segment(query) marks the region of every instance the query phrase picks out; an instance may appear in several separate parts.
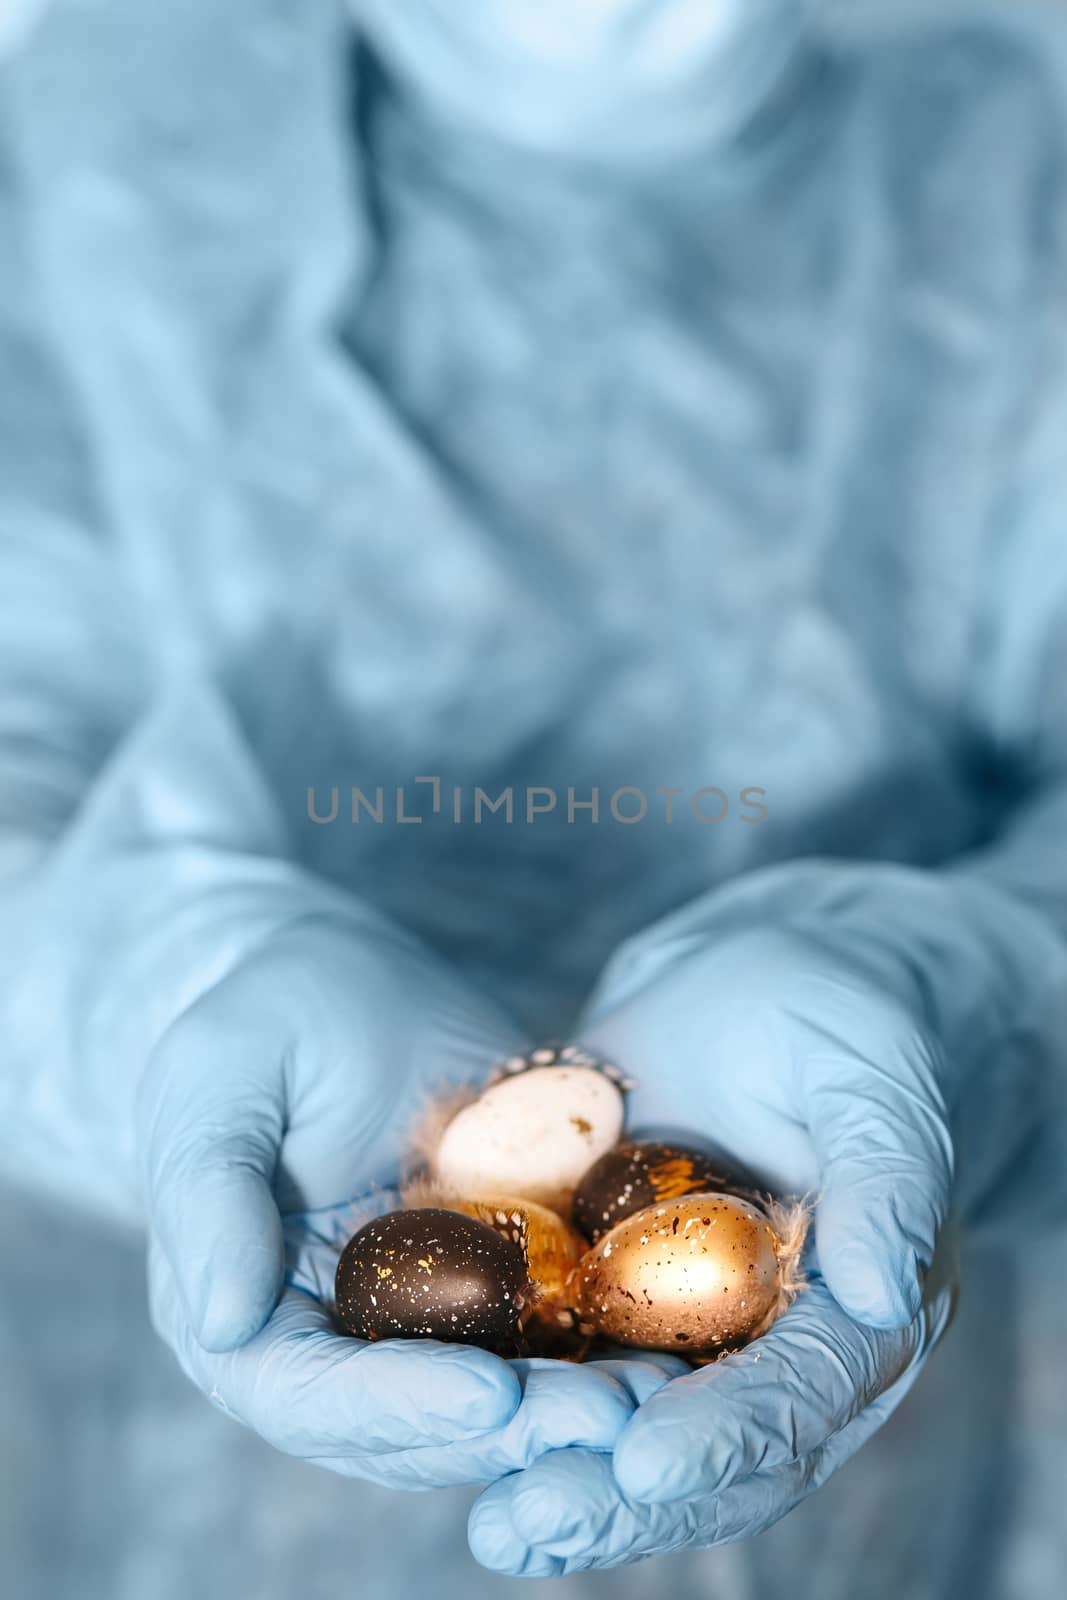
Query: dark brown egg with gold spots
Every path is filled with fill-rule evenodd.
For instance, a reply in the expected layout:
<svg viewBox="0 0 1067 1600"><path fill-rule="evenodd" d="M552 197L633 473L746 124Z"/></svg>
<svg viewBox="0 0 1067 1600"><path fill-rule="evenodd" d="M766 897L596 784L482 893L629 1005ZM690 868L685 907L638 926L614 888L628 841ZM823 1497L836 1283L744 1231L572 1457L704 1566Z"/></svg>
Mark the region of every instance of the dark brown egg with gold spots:
<svg viewBox="0 0 1067 1600"><path fill-rule="evenodd" d="M365 1224L349 1241L338 1264L334 1291L338 1315L348 1332L365 1339L428 1338L500 1348L515 1336L528 1287L527 1261L521 1246L481 1220L437 1207L393 1212Z"/></svg>
<svg viewBox="0 0 1067 1600"><path fill-rule="evenodd" d="M783 1298L778 1259L783 1244L764 1211L739 1197L707 1192L649 1206L618 1223L585 1255L576 1275L576 1296L580 1317L598 1333L622 1344L689 1355L702 1355L743 1344L771 1322Z"/></svg>
<svg viewBox="0 0 1067 1600"><path fill-rule="evenodd" d="M741 1193L754 1199L753 1193L741 1190L702 1152L682 1145L651 1141L624 1141L605 1153L588 1169L577 1188L573 1203L573 1222L593 1244L619 1221L650 1205L697 1192Z"/></svg>

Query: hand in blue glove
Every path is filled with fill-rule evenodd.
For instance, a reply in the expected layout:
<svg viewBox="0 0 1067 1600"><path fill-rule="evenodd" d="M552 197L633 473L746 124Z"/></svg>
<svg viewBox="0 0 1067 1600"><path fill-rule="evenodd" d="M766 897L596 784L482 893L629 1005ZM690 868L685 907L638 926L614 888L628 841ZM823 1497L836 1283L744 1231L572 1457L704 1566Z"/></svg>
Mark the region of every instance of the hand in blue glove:
<svg viewBox="0 0 1067 1600"><path fill-rule="evenodd" d="M582 1042L618 1061L641 1080L631 1106L637 1126L699 1130L776 1192L817 1195L811 1286L762 1338L746 1349L673 1381L650 1398L621 1432L612 1460L580 1451L554 1453L485 1491L471 1514L470 1543L480 1562L502 1572L542 1577L621 1563L661 1551L708 1546L758 1533L787 1512L857 1450L904 1397L952 1314L955 1264L947 1218L961 1197L970 1208L998 1178L998 1157L960 1105L1006 1036L1013 960L1062 961L1050 937L1003 897L897 868L856 869L808 863L766 872L698 902L625 947L603 979L578 1032ZM1015 1092L1014 1126L999 1125L1000 1165L1025 1131ZM954 1182L954 1133L968 1164L966 1182Z"/></svg>
<svg viewBox="0 0 1067 1600"><path fill-rule="evenodd" d="M219 1404L279 1447L342 1471L409 1488L494 1478L569 1444L608 1452L636 1403L665 1381L670 1362L577 1367L545 1362L509 1363L479 1349L421 1341L365 1343L337 1334L327 1310L337 1256L356 1220L352 1198L395 1179L403 1143L422 1100L523 1046L517 1028L422 945L377 911L298 868L253 754L213 684L196 682L164 697L117 751L61 842L0 906L0 1028L5 1040L0 1166L147 1222L153 1317L187 1371Z"/></svg>
<svg viewBox="0 0 1067 1600"><path fill-rule="evenodd" d="M367 1343L338 1334L327 1307L340 1248L372 1208L343 1203L352 1192L395 1173L412 1113L425 1089L482 1071L508 1034L501 1020L408 937L368 913L366 926L310 916L270 939L176 1021L154 1053L138 1097L138 1122L150 1228L153 1319L188 1373L222 1409L253 1427L277 1447L339 1471L407 1489L490 1480L565 1445L609 1452L634 1403L650 1395L680 1363L606 1362L577 1367L549 1361L506 1362L476 1348L422 1340ZM397 1195L383 1190L372 1209L389 1209Z"/></svg>

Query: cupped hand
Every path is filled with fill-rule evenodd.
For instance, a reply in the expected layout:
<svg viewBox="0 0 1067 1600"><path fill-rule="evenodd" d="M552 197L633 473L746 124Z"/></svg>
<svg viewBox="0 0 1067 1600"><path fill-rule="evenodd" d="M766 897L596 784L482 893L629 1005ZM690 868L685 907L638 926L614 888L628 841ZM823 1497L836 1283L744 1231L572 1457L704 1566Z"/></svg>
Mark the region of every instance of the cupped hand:
<svg viewBox="0 0 1067 1600"><path fill-rule="evenodd" d="M684 1129L704 1134L727 1160L779 1194L807 1194L814 1203L814 1240L808 1255L810 1286L768 1332L751 1346L658 1388L623 1427L611 1457L580 1450L553 1452L486 1490L470 1515L470 1545L481 1563L503 1572L541 1577L620 1564L662 1551L709 1546L755 1534L779 1519L858 1449L903 1398L951 1317L955 1296L954 1250L948 1220L953 1181L953 1151L945 1099L945 1062L920 973L878 941L877 928L843 937L832 917L800 916L790 926L708 925L699 904L625 947L606 972L578 1031L582 1042L624 1065L640 1082L631 1104L631 1125L651 1132Z"/></svg>
<svg viewBox="0 0 1067 1600"><path fill-rule="evenodd" d="M483 1073L488 1062L517 1048L516 1029L426 950L385 920L363 911L348 920L315 914L272 935L178 1018L155 1050L139 1091L136 1117L149 1227L150 1294L154 1321L187 1372L219 1407L280 1448L342 1472L406 1488L491 1480L557 1448L609 1451L633 1408L678 1368L667 1362L570 1365L546 1361L508 1362L478 1348L423 1340L368 1343L339 1333L329 1304L337 1255L362 1215L387 1206L407 1133L426 1096ZM352 1197L368 1191L370 1209L352 1205Z"/></svg>

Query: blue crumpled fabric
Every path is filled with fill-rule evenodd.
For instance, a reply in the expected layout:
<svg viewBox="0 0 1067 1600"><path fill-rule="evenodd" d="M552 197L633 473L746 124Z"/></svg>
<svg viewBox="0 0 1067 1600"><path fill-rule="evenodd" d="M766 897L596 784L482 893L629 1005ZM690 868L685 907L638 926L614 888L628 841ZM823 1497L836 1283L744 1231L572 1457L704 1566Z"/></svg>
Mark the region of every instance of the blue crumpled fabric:
<svg viewBox="0 0 1067 1600"><path fill-rule="evenodd" d="M116 1064L98 1011L72 1040L63 1006L124 954L108 1003L138 1034L164 990L144 986L169 904L239 854L242 883L309 878L394 919L540 1034L567 1031L619 940L749 870L809 855L968 872L1051 930L1067 930L1062 850L1067 760L1067 542L1063 539L1064 167L1055 85L1042 54L997 29L948 30L864 53L795 55L766 117L725 148L676 147L661 167L488 136L423 88L387 29L356 52L333 5L189 4L147 17L126 1L59 2L0 69L0 821L5 869L3 1170L125 1217L131 1206L132 1129L115 1126ZM15 1438L29 1460L10 1541L28 1593L84 1593L86 1561L101 1594L291 1593L311 1569L325 1594L373 1559L378 1593L404 1594L462 1554L456 1506L416 1519L368 1486L304 1480L169 1382L146 1336L130 1249L23 1198L4 1212L12 1298L4 1335L21 1378ZM671 1558L676 1593L1058 1594L1063 1473L1062 1243L1021 1225L965 1244L963 1310L910 1399L832 1486L751 1545ZM529 824L451 822L453 792L724 789L733 807L721 823L567 819L565 805ZM56 983L25 943L42 871L59 887L72 861L85 888L54 908L79 965ZM420 826L347 820L350 786L405 790ZM77 1296L84 1365L70 1363L69 1312L45 1308L31 1267L49 1255ZM1040 1203L1042 1150L1016 1151L1011 1182ZM183 718L189 680L208 681L220 714ZM767 821L746 827L735 800L749 786L764 792ZM634 1596L663 1584L655 1566L610 1581ZM308 790L328 809L334 785L343 802L336 822L311 821ZM41 1415L71 1443L41 1460ZM438 775L447 803L435 814L417 776ZM96 1486L106 1462L129 1514ZM456 1565L465 1593L502 1590ZM256 934L237 896L240 942Z"/></svg>

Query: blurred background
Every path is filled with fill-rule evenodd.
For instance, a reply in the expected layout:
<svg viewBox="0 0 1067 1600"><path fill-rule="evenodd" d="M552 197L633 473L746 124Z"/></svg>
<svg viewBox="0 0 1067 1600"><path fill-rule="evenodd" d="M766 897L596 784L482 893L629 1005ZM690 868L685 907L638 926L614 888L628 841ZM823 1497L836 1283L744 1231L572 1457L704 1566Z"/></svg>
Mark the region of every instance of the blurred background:
<svg viewBox="0 0 1067 1600"><path fill-rule="evenodd" d="M286 1460L216 1413L186 1381L147 1323L142 1251L137 1235L10 1187L0 1197L0 1589L16 1600L314 1600L352 1593L384 1600L452 1599L497 1600L515 1584L480 1570L467 1552L465 1531L468 1490L405 1498ZM673 1600L851 1600L900 1594L911 1600L1053 1600L1067 1575L1067 1385L1063 1384L1067 1242L1049 1248L1043 1261L1023 1267L1008 1243L969 1246L960 1316L914 1391L878 1438L825 1489L777 1527L745 1547L662 1558L632 1569L527 1586L569 1600L592 1595L634 1600L669 1594ZM1040 39L1067 92L1067 8L1053 0L978 5L962 0L825 0L822 25L850 43L875 49L893 33L991 13ZM1028 1307L1019 1332L1006 1333L997 1308L1010 1301ZM27 27L43 6L0 0L15 27L19 10ZM55 12L88 9L88 0L56 0ZM951 1463L982 1464L957 1481ZM1002 1342L1025 1338L1025 1360Z"/></svg>

